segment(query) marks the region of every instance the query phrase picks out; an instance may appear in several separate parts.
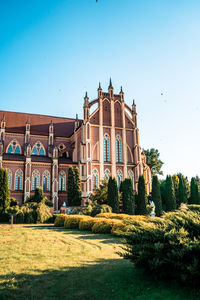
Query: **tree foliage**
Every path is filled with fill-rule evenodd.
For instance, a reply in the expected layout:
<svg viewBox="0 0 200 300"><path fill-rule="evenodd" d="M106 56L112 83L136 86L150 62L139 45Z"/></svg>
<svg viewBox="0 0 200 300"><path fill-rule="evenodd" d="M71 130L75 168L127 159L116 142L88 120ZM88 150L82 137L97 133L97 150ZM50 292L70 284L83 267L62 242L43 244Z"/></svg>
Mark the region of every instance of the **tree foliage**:
<svg viewBox="0 0 200 300"><path fill-rule="evenodd" d="M182 175L180 173L179 178L178 193L179 197L178 198L179 202L177 204L185 203L189 202L187 200L187 192L186 188L185 181Z"/></svg>
<svg viewBox="0 0 200 300"><path fill-rule="evenodd" d="M147 200L148 202L147 195L146 186L145 182L144 177L142 174L141 176L139 176L138 188L137 203L137 209L136 211L138 215L146 215L147 213Z"/></svg>
<svg viewBox="0 0 200 300"><path fill-rule="evenodd" d="M121 195L121 196L123 207L123 212L127 214L133 215L134 214L135 206L135 202L133 188L132 180L127 178L121 183L120 189Z"/></svg>
<svg viewBox="0 0 200 300"><path fill-rule="evenodd" d="M161 170L163 164L164 164L159 158L160 154L158 150L153 148L145 150L144 151L146 157L146 160L147 164L150 168L152 176L157 175L163 175L163 172Z"/></svg>
<svg viewBox="0 0 200 300"><path fill-rule="evenodd" d="M152 187L152 201L154 202L155 206L155 213L157 217L160 217L162 214L162 204L160 188L160 184L158 180L158 177L157 176L153 176Z"/></svg>
<svg viewBox="0 0 200 300"><path fill-rule="evenodd" d="M111 207L113 212L116 213L120 212L119 211L119 197L118 192L117 183L115 178L110 177L108 183L108 193L107 204Z"/></svg>
<svg viewBox="0 0 200 300"><path fill-rule="evenodd" d="M81 199L82 201L81 194L82 194L81 191L81 184L79 171L78 167L76 167L74 173L74 179L75 189L74 204L76 206L80 206L81 204Z"/></svg>
<svg viewBox="0 0 200 300"><path fill-rule="evenodd" d="M5 214L8 208L9 208L10 202L10 195L9 188L8 177L7 170L2 168L0 170L0 214Z"/></svg>
<svg viewBox="0 0 200 300"><path fill-rule="evenodd" d="M198 182L197 182L196 178L192 177L191 179L190 188L190 197L189 202L192 204L200 204L200 198L198 186Z"/></svg>
<svg viewBox="0 0 200 300"><path fill-rule="evenodd" d="M108 194L108 180L106 179L104 179L100 185L99 188L98 187L90 197L93 203L95 203L95 202L100 205L105 204L107 204Z"/></svg>
<svg viewBox="0 0 200 300"><path fill-rule="evenodd" d="M168 174L166 178L165 189L165 197L166 211L172 211L176 209L176 201L174 187L172 180L172 177L169 175Z"/></svg>
<svg viewBox="0 0 200 300"><path fill-rule="evenodd" d="M68 175L67 186L68 200L68 204L69 206L73 206L74 204L75 192L75 188L74 173L73 168L70 166L68 170Z"/></svg>

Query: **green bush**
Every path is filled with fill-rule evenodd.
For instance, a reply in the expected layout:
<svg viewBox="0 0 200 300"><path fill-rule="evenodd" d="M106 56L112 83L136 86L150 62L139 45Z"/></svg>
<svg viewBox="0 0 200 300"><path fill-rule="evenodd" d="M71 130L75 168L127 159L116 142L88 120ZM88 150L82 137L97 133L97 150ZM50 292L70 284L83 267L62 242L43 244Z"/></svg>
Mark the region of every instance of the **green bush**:
<svg viewBox="0 0 200 300"><path fill-rule="evenodd" d="M198 284L200 275L200 238L200 213L187 210L185 211L178 211L164 214L163 221L156 220L154 223L152 221L129 225L125 236L126 241L124 249L125 249L125 253L120 253L124 258L132 260L136 266L141 267L150 272L158 277L178 279L186 283L193 284Z"/></svg>
<svg viewBox="0 0 200 300"><path fill-rule="evenodd" d="M63 214L59 214L58 216L57 214L54 224L55 227L64 227L64 223L67 216L68 215Z"/></svg>
<svg viewBox="0 0 200 300"><path fill-rule="evenodd" d="M79 223L82 219L87 218L89 217L82 215L67 215L69 216L65 219L64 224L64 228L69 229L79 229Z"/></svg>
<svg viewBox="0 0 200 300"><path fill-rule="evenodd" d="M92 206L92 210L90 215L93 217L97 215L97 214L104 213L110 213L112 212L112 208L108 205L105 204L101 205L97 204Z"/></svg>
<svg viewBox="0 0 200 300"><path fill-rule="evenodd" d="M110 219L100 219L96 218L96 220L93 226L92 227L92 232L95 233L111 233L114 226L121 226L121 228L125 226L125 225L122 221L118 220Z"/></svg>
<svg viewBox="0 0 200 300"><path fill-rule="evenodd" d="M48 206L41 202L41 203L28 202L30 203L25 203L17 212L14 218L15 223L28 224L34 223L32 224L41 223L47 223L52 222L53 218L53 217Z"/></svg>
<svg viewBox="0 0 200 300"><path fill-rule="evenodd" d="M87 217L89 218L85 218L81 220L80 219L79 226L79 230L92 231L92 226L94 225L95 221L95 219L91 217Z"/></svg>
<svg viewBox="0 0 200 300"><path fill-rule="evenodd" d="M200 212L200 205L196 204L188 204L187 206L189 210L196 211Z"/></svg>

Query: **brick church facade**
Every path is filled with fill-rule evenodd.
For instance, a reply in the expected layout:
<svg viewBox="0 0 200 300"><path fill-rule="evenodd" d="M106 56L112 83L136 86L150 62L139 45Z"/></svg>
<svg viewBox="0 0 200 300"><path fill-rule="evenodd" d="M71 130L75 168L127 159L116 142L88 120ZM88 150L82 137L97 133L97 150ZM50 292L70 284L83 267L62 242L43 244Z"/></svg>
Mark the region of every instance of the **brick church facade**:
<svg viewBox="0 0 200 300"><path fill-rule="evenodd" d="M123 179L128 177L132 179L134 191L137 191L137 184L139 175L143 174L145 178L147 186L147 192L149 193L151 189L151 175L150 170L146 163L145 155L142 153L139 141L139 131L137 125L137 119L136 106L134 102L131 108L124 102L124 94L121 88L120 94L115 94L111 81L107 92L103 92L100 85L99 85L97 98L90 102L86 92L84 100L84 120L48 116L35 114L0 111L0 118L1 122L0 133L0 166L7 169L9 180L9 185L11 196L17 199L20 204L26 201L34 192L35 188L41 186L45 196L53 201L55 210L59 209L63 202L67 202L67 178L69 166L78 166L80 173L83 202L99 185L102 179L111 176L115 177L119 186ZM90 114L93 105L98 107Z"/></svg>

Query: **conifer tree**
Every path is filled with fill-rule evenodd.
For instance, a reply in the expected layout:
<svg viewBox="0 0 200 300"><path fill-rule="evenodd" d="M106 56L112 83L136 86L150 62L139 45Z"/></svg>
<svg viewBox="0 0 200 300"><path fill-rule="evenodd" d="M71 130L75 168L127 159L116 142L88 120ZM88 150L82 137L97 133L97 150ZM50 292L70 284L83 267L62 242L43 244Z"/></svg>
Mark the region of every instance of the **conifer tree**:
<svg viewBox="0 0 200 300"><path fill-rule="evenodd" d="M187 200L186 188L184 180L182 176L179 177L178 191L179 199L179 203L177 204L185 203L189 202Z"/></svg>
<svg viewBox="0 0 200 300"><path fill-rule="evenodd" d="M157 217L160 217L162 214L162 204L160 188L160 184L158 180L158 177L157 176L153 176L152 187L152 201L154 202L155 206L155 213Z"/></svg>
<svg viewBox="0 0 200 300"><path fill-rule="evenodd" d="M9 190L8 175L6 169L1 168L0 171L0 214L2 214L6 213L7 209L9 208L10 202L10 194Z"/></svg>
<svg viewBox="0 0 200 300"><path fill-rule="evenodd" d="M191 178L190 189L190 203L193 204L200 204L200 200L198 188L198 184L195 179L194 177Z"/></svg>
<svg viewBox="0 0 200 300"><path fill-rule="evenodd" d="M110 207L111 207L113 212L115 213L119 213L119 199L118 192L117 183L115 178L110 177L108 183L108 195L107 202Z"/></svg>
<svg viewBox="0 0 200 300"><path fill-rule="evenodd" d="M176 209L176 204L175 193L173 184L172 179L170 175L167 175L166 180L165 188L166 194L165 198L166 204L166 211L172 211Z"/></svg>
<svg viewBox="0 0 200 300"><path fill-rule="evenodd" d="M146 186L145 182L144 177L142 174L141 176L139 176L138 188L137 205L137 214L140 215L146 215L147 213L147 197Z"/></svg>
<svg viewBox="0 0 200 300"><path fill-rule="evenodd" d="M74 176L75 178L73 168L70 166L68 170L68 175L67 186L68 200L68 204L69 206L73 206L74 205L75 193L75 185Z"/></svg>
<svg viewBox="0 0 200 300"><path fill-rule="evenodd" d="M74 176L75 192L74 205L76 206L80 206L81 204L82 195L81 190L81 184L79 171L78 167L76 167L74 172Z"/></svg>
<svg viewBox="0 0 200 300"><path fill-rule="evenodd" d="M127 178L121 183L120 189L121 195L121 196L123 207L123 209L124 213L132 215L134 214L135 204L135 202L133 188L132 180Z"/></svg>

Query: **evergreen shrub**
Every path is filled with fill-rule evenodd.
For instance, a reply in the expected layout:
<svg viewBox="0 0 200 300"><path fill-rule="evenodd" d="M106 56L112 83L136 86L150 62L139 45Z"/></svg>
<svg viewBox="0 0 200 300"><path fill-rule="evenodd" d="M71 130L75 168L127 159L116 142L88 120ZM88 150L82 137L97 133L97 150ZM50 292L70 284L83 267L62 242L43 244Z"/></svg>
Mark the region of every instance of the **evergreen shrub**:
<svg viewBox="0 0 200 300"><path fill-rule="evenodd" d="M137 224L128 226L125 238L126 242L124 248L125 252L120 254L126 259L130 259L136 266L141 267L160 278L178 279L188 284L196 285L199 283L200 273L200 238L200 213L192 211L186 210L184 211L180 211L165 213L163 217L163 221L156 220L156 222L152 223L141 222Z"/></svg>
<svg viewBox="0 0 200 300"><path fill-rule="evenodd" d="M189 210L196 211L200 212L200 205L196 204L188 204L187 206Z"/></svg>
<svg viewBox="0 0 200 300"><path fill-rule="evenodd" d="M65 219L69 216L64 214L59 214L58 216L57 214L54 224L55 227L64 227L64 225Z"/></svg>
<svg viewBox="0 0 200 300"><path fill-rule="evenodd" d="M93 204L92 207L92 209L90 215L93 217L100 213L110 213L112 212L112 208L108 205L105 204L101 205L97 204Z"/></svg>
<svg viewBox="0 0 200 300"><path fill-rule="evenodd" d="M80 215L67 215L69 216L65 219L64 224L64 228L69 229L79 229L79 223L82 219L87 218L88 218L88 216Z"/></svg>
<svg viewBox="0 0 200 300"><path fill-rule="evenodd" d="M26 203L20 207L20 208L17 212L14 218L14 222L16 223L25 224L47 223L48 223L53 221L53 217L50 211L49 207L42 202L38 203L34 202L28 202L30 203Z"/></svg>
<svg viewBox="0 0 200 300"><path fill-rule="evenodd" d="M92 228L94 224L97 220L97 217L96 219L91 217L86 218L82 219L79 223L79 230L92 231Z"/></svg>
<svg viewBox="0 0 200 300"><path fill-rule="evenodd" d="M124 223L123 222L119 220L103 219L98 219L94 224L92 228L92 232L95 233L111 233L112 229L114 226L115 225L121 226L121 229L124 225Z"/></svg>

